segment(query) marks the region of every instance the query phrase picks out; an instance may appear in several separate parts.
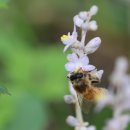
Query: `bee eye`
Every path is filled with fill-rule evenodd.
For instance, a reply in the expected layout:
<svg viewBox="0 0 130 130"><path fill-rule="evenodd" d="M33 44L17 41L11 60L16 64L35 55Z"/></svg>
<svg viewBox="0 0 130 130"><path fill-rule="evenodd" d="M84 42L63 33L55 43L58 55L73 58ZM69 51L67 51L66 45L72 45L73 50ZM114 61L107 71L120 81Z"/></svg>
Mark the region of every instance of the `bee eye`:
<svg viewBox="0 0 130 130"><path fill-rule="evenodd" d="M71 81L82 78L83 76L83 74L81 73L77 73L75 74L70 76L70 79Z"/></svg>
<svg viewBox="0 0 130 130"><path fill-rule="evenodd" d="M83 74L81 73L77 73L76 77L78 78L82 78L83 76Z"/></svg>

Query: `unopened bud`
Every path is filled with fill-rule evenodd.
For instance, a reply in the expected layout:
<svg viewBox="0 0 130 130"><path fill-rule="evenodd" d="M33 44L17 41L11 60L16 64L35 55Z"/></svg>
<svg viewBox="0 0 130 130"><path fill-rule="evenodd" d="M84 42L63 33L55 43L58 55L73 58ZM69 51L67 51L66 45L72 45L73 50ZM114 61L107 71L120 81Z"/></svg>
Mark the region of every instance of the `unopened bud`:
<svg viewBox="0 0 130 130"><path fill-rule="evenodd" d="M79 17L83 20L87 20L87 12L85 11L83 11L79 13Z"/></svg>
<svg viewBox="0 0 130 130"><path fill-rule="evenodd" d="M101 41L100 37L95 37L97 38L94 38L88 42L88 43L85 47L85 53L88 54L94 53L99 47L101 43Z"/></svg>
<svg viewBox="0 0 130 130"><path fill-rule="evenodd" d="M98 11L98 7L94 5L94 7L93 5L90 9L90 13L91 15L95 15Z"/></svg>
<svg viewBox="0 0 130 130"><path fill-rule="evenodd" d="M75 99L74 96L70 95L65 95L64 97L64 101L68 104L70 104L75 103Z"/></svg>
<svg viewBox="0 0 130 130"><path fill-rule="evenodd" d="M66 120L67 124L73 127L79 126L80 123L79 123L78 119L72 116L68 116Z"/></svg>
<svg viewBox="0 0 130 130"><path fill-rule="evenodd" d="M96 31L98 27L96 21L94 20L90 22L89 25L89 30Z"/></svg>
<svg viewBox="0 0 130 130"><path fill-rule="evenodd" d="M81 26L83 22L83 20L77 15L75 16L74 16L73 20L75 25L79 27L81 27Z"/></svg>

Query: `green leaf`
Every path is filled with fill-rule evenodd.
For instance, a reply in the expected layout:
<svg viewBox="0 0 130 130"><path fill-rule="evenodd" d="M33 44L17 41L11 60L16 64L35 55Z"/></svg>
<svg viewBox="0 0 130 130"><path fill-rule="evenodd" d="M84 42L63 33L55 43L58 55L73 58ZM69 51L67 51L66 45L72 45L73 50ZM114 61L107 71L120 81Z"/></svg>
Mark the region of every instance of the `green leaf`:
<svg viewBox="0 0 130 130"><path fill-rule="evenodd" d="M8 0L0 0L0 9L3 8L7 8L8 7L7 4Z"/></svg>
<svg viewBox="0 0 130 130"><path fill-rule="evenodd" d="M0 94L4 94L11 95L8 91L8 89L4 87L0 86Z"/></svg>
<svg viewBox="0 0 130 130"><path fill-rule="evenodd" d="M1 96L0 101L0 114L1 112L0 119L0 130L40 130L45 128L48 122L49 118L48 114L49 114L48 106L47 105L43 100L35 95L30 94L32 93L21 91L16 91L12 90L12 96Z"/></svg>

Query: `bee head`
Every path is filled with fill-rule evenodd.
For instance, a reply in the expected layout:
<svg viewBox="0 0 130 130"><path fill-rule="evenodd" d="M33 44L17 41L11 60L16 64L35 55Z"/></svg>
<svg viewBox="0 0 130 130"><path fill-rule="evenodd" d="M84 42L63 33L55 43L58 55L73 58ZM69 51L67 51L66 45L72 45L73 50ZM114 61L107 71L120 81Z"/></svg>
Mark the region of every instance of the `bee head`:
<svg viewBox="0 0 130 130"><path fill-rule="evenodd" d="M66 77L70 79L70 81L81 80L79 79L83 78L83 73L73 73L69 75Z"/></svg>

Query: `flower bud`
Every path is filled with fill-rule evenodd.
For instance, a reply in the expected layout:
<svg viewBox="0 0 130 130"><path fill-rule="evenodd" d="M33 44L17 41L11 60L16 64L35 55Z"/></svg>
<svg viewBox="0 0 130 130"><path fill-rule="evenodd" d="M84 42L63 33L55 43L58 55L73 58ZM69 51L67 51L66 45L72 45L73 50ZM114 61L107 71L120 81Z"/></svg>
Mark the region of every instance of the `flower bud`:
<svg viewBox="0 0 130 130"><path fill-rule="evenodd" d="M116 61L116 69L121 72L124 73L126 73L128 69L128 60L124 57L119 57Z"/></svg>
<svg viewBox="0 0 130 130"><path fill-rule="evenodd" d="M75 127L79 125L80 124L77 118L76 118L72 116L68 116L66 120L67 124L73 127Z"/></svg>
<svg viewBox="0 0 130 130"><path fill-rule="evenodd" d="M91 15L95 15L98 11L98 7L94 5L94 7L93 5L90 9L90 13Z"/></svg>
<svg viewBox="0 0 130 130"><path fill-rule="evenodd" d="M87 12L85 11L83 11L79 13L79 17L83 20L87 20Z"/></svg>
<svg viewBox="0 0 130 130"><path fill-rule="evenodd" d="M81 27L81 26L83 22L83 20L77 15L75 16L74 16L73 20L75 25L79 27Z"/></svg>
<svg viewBox="0 0 130 130"><path fill-rule="evenodd" d="M98 27L96 21L94 20L90 22L89 25L89 29L93 31L96 31Z"/></svg>
<svg viewBox="0 0 130 130"><path fill-rule="evenodd" d="M70 95L65 95L64 97L64 101L68 104L70 104L75 103L75 99L74 96Z"/></svg>
<svg viewBox="0 0 130 130"><path fill-rule="evenodd" d="M96 130L96 127L94 126L90 126L86 129L89 130Z"/></svg>
<svg viewBox="0 0 130 130"><path fill-rule="evenodd" d="M85 47L85 53L88 54L94 53L99 47L101 43L101 41L100 37L95 37L97 38L94 38L88 42L88 43Z"/></svg>

